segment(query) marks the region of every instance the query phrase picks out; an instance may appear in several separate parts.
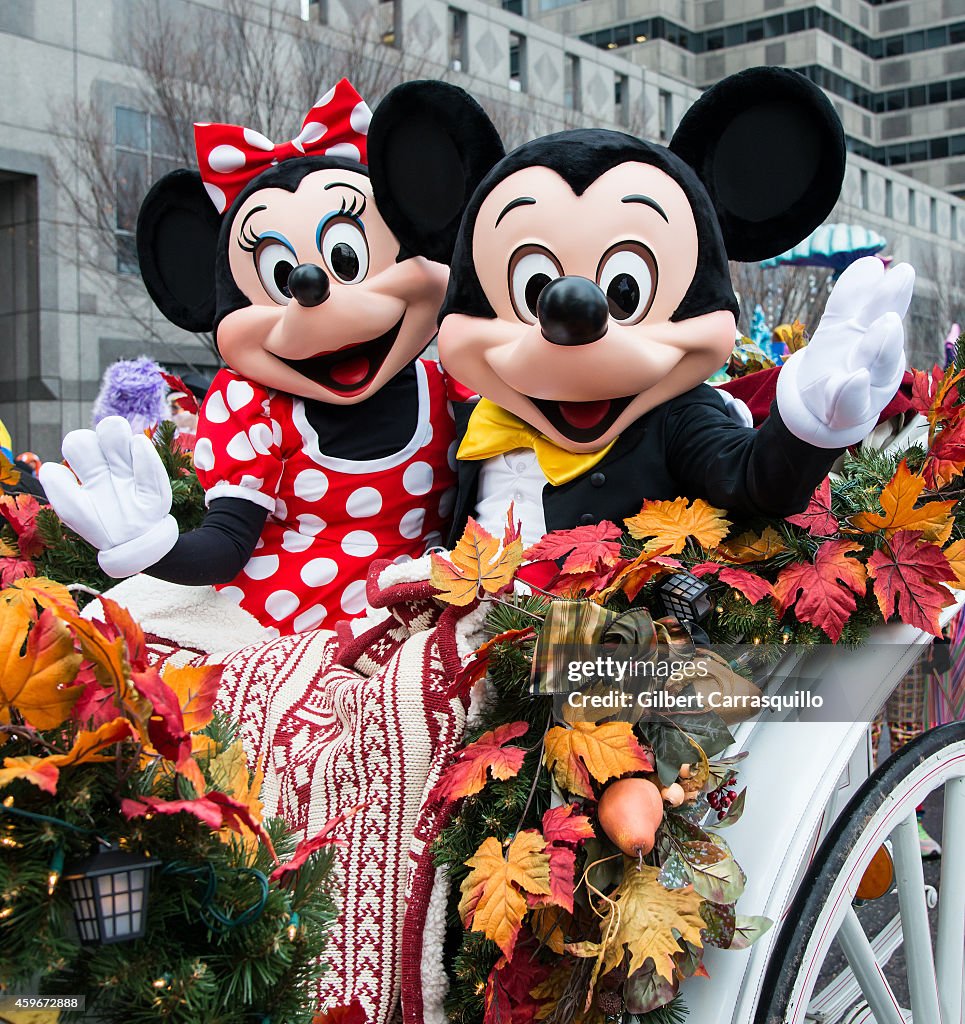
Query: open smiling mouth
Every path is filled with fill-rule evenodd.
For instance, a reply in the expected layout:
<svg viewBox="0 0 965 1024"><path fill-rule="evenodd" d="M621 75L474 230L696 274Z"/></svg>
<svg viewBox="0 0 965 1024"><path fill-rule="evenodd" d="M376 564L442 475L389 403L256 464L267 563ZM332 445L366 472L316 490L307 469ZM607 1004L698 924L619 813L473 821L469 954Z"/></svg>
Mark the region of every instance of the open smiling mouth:
<svg viewBox="0 0 965 1024"><path fill-rule="evenodd" d="M635 396L584 402L560 402L530 398L530 400L556 430L571 441L578 443L590 443L606 433Z"/></svg>
<svg viewBox="0 0 965 1024"><path fill-rule="evenodd" d="M404 314L395 325L377 338L344 347L333 352L328 352L302 359L294 359L278 356L280 360L307 378L341 395L349 397L359 394L369 385L381 368L397 338L404 319Z"/></svg>

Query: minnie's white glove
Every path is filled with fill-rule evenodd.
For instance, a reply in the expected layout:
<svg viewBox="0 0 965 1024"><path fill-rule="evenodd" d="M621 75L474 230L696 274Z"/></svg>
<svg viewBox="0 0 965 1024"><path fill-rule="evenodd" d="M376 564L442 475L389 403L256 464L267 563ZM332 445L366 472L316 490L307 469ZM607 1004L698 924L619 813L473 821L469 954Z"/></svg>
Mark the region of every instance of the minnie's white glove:
<svg viewBox="0 0 965 1024"><path fill-rule="evenodd" d="M40 471L40 479L52 507L64 522L99 551L98 562L108 575L118 578L130 576L152 565L172 549L178 538L178 526L170 511L172 498L170 484L162 462L151 441L142 433L133 433L126 419L113 415L101 421L94 430L75 430L66 435L62 445L63 454L72 469L56 463L44 463Z"/></svg>
<svg viewBox="0 0 965 1024"><path fill-rule="evenodd" d="M841 276L830 294L824 315L807 347L791 356L778 375L777 404L781 417L792 434L819 448L843 448L861 441L876 425L879 415L898 391L905 368L902 319L910 304L916 276L911 265L901 264L888 271L877 257L865 257L852 264Z"/></svg>

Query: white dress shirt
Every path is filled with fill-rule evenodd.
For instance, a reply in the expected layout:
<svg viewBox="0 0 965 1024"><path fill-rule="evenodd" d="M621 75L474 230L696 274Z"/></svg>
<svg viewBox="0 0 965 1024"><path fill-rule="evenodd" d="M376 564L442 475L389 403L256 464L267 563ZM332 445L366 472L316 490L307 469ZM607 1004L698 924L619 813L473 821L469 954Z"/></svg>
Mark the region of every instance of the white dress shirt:
<svg viewBox="0 0 965 1024"><path fill-rule="evenodd" d="M537 543L547 532L542 500L543 489L548 482L532 449L518 448L509 452L483 461L479 474L476 519L484 529L494 536L502 537L510 504L513 503L514 517L520 523L524 547L529 547Z"/></svg>

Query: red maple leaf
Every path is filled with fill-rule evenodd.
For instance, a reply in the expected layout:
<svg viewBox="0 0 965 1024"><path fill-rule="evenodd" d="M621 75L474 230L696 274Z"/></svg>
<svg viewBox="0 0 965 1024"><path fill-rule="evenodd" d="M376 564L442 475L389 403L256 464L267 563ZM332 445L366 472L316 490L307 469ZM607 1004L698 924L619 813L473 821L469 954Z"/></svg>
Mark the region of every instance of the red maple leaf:
<svg viewBox="0 0 965 1024"><path fill-rule="evenodd" d="M118 713L118 709L113 688L101 686L97 679L91 661L83 661L74 682L85 686L83 691L72 709L71 718L86 725L89 729L94 729L114 719Z"/></svg>
<svg viewBox="0 0 965 1024"><path fill-rule="evenodd" d="M162 371L161 375L164 380L172 391L180 393L176 401L177 405L183 410L190 413L198 413L199 411L197 400L191 390L183 381L179 376Z"/></svg>
<svg viewBox="0 0 965 1024"><path fill-rule="evenodd" d="M514 746L505 746L509 741L525 735L529 730L529 725L524 721L505 724L483 734L479 739L456 752L455 761L443 774L429 795L429 803L437 800L450 803L481 791L487 783L489 771L494 779L505 780L515 777L522 766L526 751L522 748Z"/></svg>
<svg viewBox="0 0 965 1024"><path fill-rule="evenodd" d="M272 857L277 860L270 838L259 823L252 817L250 808L226 794L216 791L210 791L204 795L190 799L167 801L159 797L141 796L135 799L125 798L121 800L121 812L127 820L148 815L159 814L172 815L180 813L191 814L214 831L227 828L240 833L243 826L258 836L267 847Z"/></svg>
<svg viewBox="0 0 965 1024"><path fill-rule="evenodd" d="M922 472L926 484L929 488L938 489L945 486L962 473L965 468L965 416L948 425L941 430L929 448Z"/></svg>
<svg viewBox="0 0 965 1024"><path fill-rule="evenodd" d="M953 601L953 597L943 583L955 581L956 576L943 552L936 544L922 541L920 531L898 531L885 546L872 554L868 562L868 573L873 581L873 591L886 622L897 611L900 621L927 631L936 636L940 636L939 615L941 609Z"/></svg>
<svg viewBox="0 0 965 1024"><path fill-rule="evenodd" d="M933 430L937 427L948 422L959 414L959 396L955 385L965 377L965 372L956 370L953 366L944 371L936 363L930 374L926 371L913 370L911 402L915 410L927 418Z"/></svg>
<svg viewBox="0 0 965 1024"><path fill-rule="evenodd" d="M761 598L773 595L773 588L770 582L760 576L745 569L730 567L714 562L703 562L689 569L693 575L700 578L706 575L716 573L721 581L739 591L752 604L756 604Z"/></svg>
<svg viewBox="0 0 965 1024"><path fill-rule="evenodd" d="M270 877L271 881L276 881L286 886L289 881L305 863L311 855L326 846L333 845L345 846L345 841L332 834L337 828L368 806L368 801L352 807L328 820L314 836L300 842L297 846L291 859L287 862L278 866Z"/></svg>
<svg viewBox="0 0 965 1024"><path fill-rule="evenodd" d="M521 539L521 521L517 521L515 517L514 502L511 502L507 512L507 521L504 528L503 543L503 547L507 548L516 540Z"/></svg>
<svg viewBox="0 0 965 1024"><path fill-rule="evenodd" d="M93 620L101 633L109 640L124 639L128 661L133 671L143 671L149 667L146 644L143 632L140 626L133 618L128 610L109 598L101 596L99 601L104 613L105 621Z"/></svg>
<svg viewBox="0 0 965 1024"><path fill-rule="evenodd" d="M192 738L185 727L180 703L176 694L161 678L156 669L149 667L139 672L132 672L131 680L138 694L153 706L148 722L148 735L153 746L164 757L179 766L191 757Z"/></svg>
<svg viewBox="0 0 965 1024"><path fill-rule="evenodd" d="M368 1024L368 1016L357 997L353 997L349 1004L328 1009L319 1014L315 1014L312 1019L312 1024Z"/></svg>
<svg viewBox="0 0 965 1024"><path fill-rule="evenodd" d="M36 575L36 569L34 564L30 559L8 556L10 557L0 557L0 586L5 587L22 578Z"/></svg>
<svg viewBox="0 0 965 1024"><path fill-rule="evenodd" d="M462 698L468 697L475 683L486 674L493 649L499 644L508 643L517 646L536 635L532 626L521 629L508 630L494 636L479 647L455 676L446 696Z"/></svg>
<svg viewBox="0 0 965 1024"><path fill-rule="evenodd" d="M818 537L828 537L837 535L840 530L840 524L831 509L830 479L826 477L814 492L806 509L801 513L792 516L786 517L786 521L804 528L812 535Z"/></svg>
<svg viewBox="0 0 965 1024"><path fill-rule="evenodd" d="M19 551L23 558L32 558L43 551L47 546L38 534L36 518L42 507L35 497L28 494L0 495L0 515L7 519L16 534Z"/></svg>
<svg viewBox="0 0 965 1024"><path fill-rule="evenodd" d="M782 617L793 604L797 619L822 628L834 642L838 640L845 624L856 609L855 595L864 595L866 588L866 574L864 566L856 559L847 557L848 552L861 550L860 545L846 540L831 540L822 544L816 553L814 563L796 563L782 570L773 586L779 613Z"/></svg>
<svg viewBox="0 0 965 1024"><path fill-rule="evenodd" d="M573 914L575 853L574 847L595 836L589 817L576 813L576 804L566 804L548 810L544 813L542 821L542 832L547 844L546 850L550 861L550 882L551 896L529 896L530 905L558 905Z"/></svg>
<svg viewBox="0 0 965 1024"><path fill-rule="evenodd" d="M484 1013L483 1024L533 1024L541 1004L529 994L551 973L552 966L540 962L535 955L538 949L538 943L529 931L523 930L517 945L517 954L510 963L503 955L493 967L487 980L484 998Z"/></svg>
<svg viewBox="0 0 965 1024"><path fill-rule="evenodd" d="M611 522L605 520L597 524L576 527L568 530L550 532L523 554L526 559L565 559L561 570L565 573L576 573L597 572L600 561L604 567L612 567L619 557L621 529Z"/></svg>

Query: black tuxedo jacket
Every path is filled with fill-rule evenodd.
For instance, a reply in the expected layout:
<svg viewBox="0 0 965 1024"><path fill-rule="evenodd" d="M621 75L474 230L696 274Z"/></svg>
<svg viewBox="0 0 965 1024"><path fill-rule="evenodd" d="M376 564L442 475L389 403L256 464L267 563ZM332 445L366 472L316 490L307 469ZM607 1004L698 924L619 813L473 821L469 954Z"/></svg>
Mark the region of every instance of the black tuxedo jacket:
<svg viewBox="0 0 965 1024"><path fill-rule="evenodd" d="M758 430L738 425L727 413L725 403L712 387L702 384L644 415L621 434L611 449L590 471L557 488L547 483L542 493L547 532L609 520L620 525L624 519L639 512L644 500L671 500L678 497L701 498L740 517L759 515L779 517L800 513L843 449L819 449L790 434L773 403L769 417ZM452 547L464 531L468 517L475 514L481 461L459 461L458 488L449 543ZM464 436L473 404L455 403L458 439Z"/></svg>

